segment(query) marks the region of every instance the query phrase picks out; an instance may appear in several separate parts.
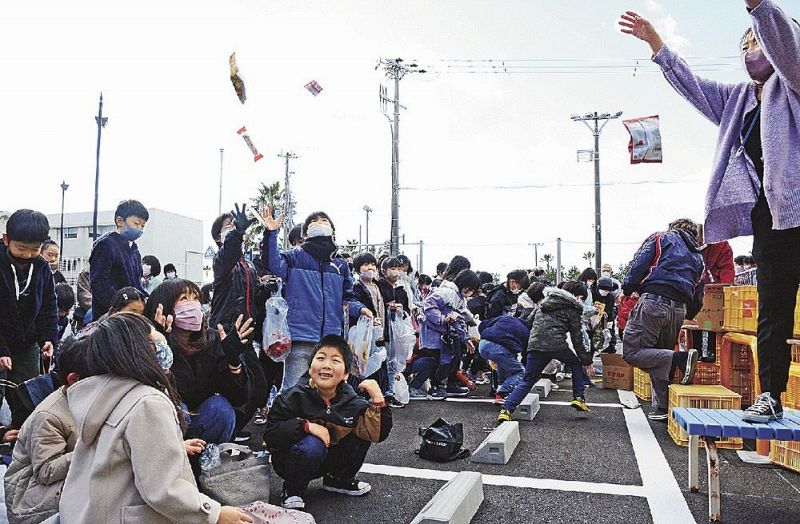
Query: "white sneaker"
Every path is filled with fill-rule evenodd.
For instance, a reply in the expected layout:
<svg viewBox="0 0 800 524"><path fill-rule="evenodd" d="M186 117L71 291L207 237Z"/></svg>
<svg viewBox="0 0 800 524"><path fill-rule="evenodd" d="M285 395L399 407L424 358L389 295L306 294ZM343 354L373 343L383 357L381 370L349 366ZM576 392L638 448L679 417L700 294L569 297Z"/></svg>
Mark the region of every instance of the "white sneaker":
<svg viewBox="0 0 800 524"><path fill-rule="evenodd" d="M286 509L297 509L299 510L304 509L305 505L304 500L299 496L289 496L282 500L281 506Z"/></svg>

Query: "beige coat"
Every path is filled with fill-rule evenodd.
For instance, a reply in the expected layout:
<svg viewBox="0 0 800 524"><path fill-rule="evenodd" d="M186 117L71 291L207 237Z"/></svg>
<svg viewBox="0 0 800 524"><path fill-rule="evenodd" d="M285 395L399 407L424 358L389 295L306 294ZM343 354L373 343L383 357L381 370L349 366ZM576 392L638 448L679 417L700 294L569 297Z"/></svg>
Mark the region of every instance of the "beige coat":
<svg viewBox="0 0 800 524"><path fill-rule="evenodd" d="M13 460L5 475L5 492L9 524L36 524L58 512L61 490L69 468L77 436L74 419L69 409L63 388L59 388L40 403L22 426L13 453Z"/></svg>
<svg viewBox="0 0 800 524"><path fill-rule="evenodd" d="M185 451L174 405L162 392L133 380L110 375L101 375L82 380L68 390L69 405L78 429L78 439L60 503L60 517L63 524L115 524L138 523L157 524L173 522L190 524L217 523L221 505L199 492Z"/></svg>

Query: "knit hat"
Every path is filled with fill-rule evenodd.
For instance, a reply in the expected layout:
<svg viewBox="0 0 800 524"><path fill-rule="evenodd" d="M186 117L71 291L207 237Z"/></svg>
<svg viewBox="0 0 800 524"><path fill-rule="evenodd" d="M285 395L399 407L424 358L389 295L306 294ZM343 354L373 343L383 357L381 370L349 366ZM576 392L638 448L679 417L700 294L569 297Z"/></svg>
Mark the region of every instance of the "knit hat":
<svg viewBox="0 0 800 524"><path fill-rule="evenodd" d="M608 277L601 277L597 282L597 289L602 290L612 291L614 287L614 283L612 279Z"/></svg>

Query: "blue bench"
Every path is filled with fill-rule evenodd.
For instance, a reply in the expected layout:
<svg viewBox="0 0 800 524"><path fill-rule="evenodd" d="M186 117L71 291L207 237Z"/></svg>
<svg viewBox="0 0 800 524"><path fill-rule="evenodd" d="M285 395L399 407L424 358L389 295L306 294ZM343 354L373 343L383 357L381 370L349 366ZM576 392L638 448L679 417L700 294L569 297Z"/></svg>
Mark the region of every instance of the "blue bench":
<svg viewBox="0 0 800 524"><path fill-rule="evenodd" d="M744 439L800 441L800 412L785 409L783 419L764 424L741 421L742 411L737 410L687 408L672 408L671 417L689 434L689 487L692 492L699 491L698 469L699 439L703 439L705 444L708 468L709 498L709 520L713 522L721 522L720 505L720 487L718 454L715 441L719 438L739 437Z"/></svg>

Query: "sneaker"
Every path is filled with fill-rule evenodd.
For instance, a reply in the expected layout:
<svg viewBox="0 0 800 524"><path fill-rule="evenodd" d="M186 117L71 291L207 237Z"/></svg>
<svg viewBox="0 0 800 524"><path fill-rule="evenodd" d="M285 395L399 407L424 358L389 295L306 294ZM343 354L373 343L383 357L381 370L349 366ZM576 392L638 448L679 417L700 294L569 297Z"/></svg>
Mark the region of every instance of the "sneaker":
<svg viewBox="0 0 800 524"><path fill-rule="evenodd" d="M754 404L745 410L742 416L742 421L761 423L766 423L772 420L782 419L783 415L783 410L779 399L772 398L770 392L764 392L758 396Z"/></svg>
<svg viewBox="0 0 800 524"><path fill-rule="evenodd" d="M245 431L241 431L234 437L234 442L239 443L249 442L252 436L250 432Z"/></svg>
<svg viewBox="0 0 800 524"><path fill-rule="evenodd" d="M478 377L473 382L477 385L485 385L490 383L490 378L484 373Z"/></svg>
<svg viewBox="0 0 800 524"><path fill-rule="evenodd" d="M656 409L647 415L649 420L654 421L666 423L669 417L668 412L660 409Z"/></svg>
<svg viewBox="0 0 800 524"><path fill-rule="evenodd" d="M582 397L576 397L571 401L570 406L574 408L579 411L585 412L589 412L591 410L586 403L585 399Z"/></svg>
<svg viewBox="0 0 800 524"><path fill-rule="evenodd" d="M253 419L253 423L257 425L263 425L267 423L267 408L260 408L256 410L255 415Z"/></svg>
<svg viewBox="0 0 800 524"><path fill-rule="evenodd" d="M290 496L284 495L281 500L281 506L286 509L292 509L301 510L305 508L305 503L302 497L298 496Z"/></svg>
<svg viewBox="0 0 800 524"><path fill-rule="evenodd" d="M503 423L504 422L511 421L512 419L512 412L505 409L501 409L497 419L497 425L499 425Z"/></svg>
<svg viewBox="0 0 800 524"><path fill-rule="evenodd" d="M368 493L371 489L371 485L368 483L356 480L355 478L342 481L330 475L326 474L323 479L323 489L330 492L344 494L350 496L362 496Z"/></svg>
<svg viewBox="0 0 800 524"><path fill-rule="evenodd" d="M428 395L424 390L413 388L409 388L409 394L410 400L428 400Z"/></svg>
<svg viewBox="0 0 800 524"><path fill-rule="evenodd" d="M697 365L699 354L697 350L691 347L688 352L684 375L681 381L681 385L687 385L692 384L695 373L697 369Z"/></svg>
<svg viewBox="0 0 800 524"><path fill-rule="evenodd" d="M445 400L448 395L444 390L438 388L433 390L427 394L427 400Z"/></svg>
<svg viewBox="0 0 800 524"><path fill-rule="evenodd" d="M559 373L556 373L555 378L556 382L560 382L564 380L565 378L565 374L561 372L557 372Z"/></svg>
<svg viewBox="0 0 800 524"><path fill-rule="evenodd" d="M398 401L395 397L391 396L392 397L385 397L385 401L388 406L393 409L401 409L405 407L405 405Z"/></svg>
<svg viewBox="0 0 800 524"><path fill-rule="evenodd" d="M494 398L493 404L498 406L503 405L508 394L502 393L496 393L494 397Z"/></svg>
<svg viewBox="0 0 800 524"><path fill-rule="evenodd" d="M447 387L446 392L447 396L464 397L468 395L470 390L466 387L464 387L453 384L453 385Z"/></svg>

